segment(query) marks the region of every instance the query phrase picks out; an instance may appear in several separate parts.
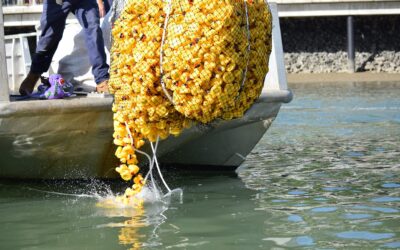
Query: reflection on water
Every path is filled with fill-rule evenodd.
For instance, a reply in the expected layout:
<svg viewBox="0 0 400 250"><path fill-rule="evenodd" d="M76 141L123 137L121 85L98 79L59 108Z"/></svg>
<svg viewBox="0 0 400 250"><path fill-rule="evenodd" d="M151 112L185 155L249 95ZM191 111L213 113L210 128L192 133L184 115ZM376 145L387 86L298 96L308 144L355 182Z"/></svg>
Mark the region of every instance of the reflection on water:
<svg viewBox="0 0 400 250"><path fill-rule="evenodd" d="M295 98L293 102L283 107L278 118L235 175L230 173L169 172L166 178L170 187L181 187L184 193L182 202L173 199L162 202L147 202L135 208L108 208L95 206L100 200L123 191L127 186L119 181L60 182L24 182L0 181L0 249L299 249L400 249L400 130L400 85L388 85L333 85L315 88L311 85L294 87Z"/></svg>
<svg viewBox="0 0 400 250"><path fill-rule="evenodd" d="M168 218L163 214L169 207L171 202L179 201L182 204L182 190L178 189L175 189L163 195L161 190L155 186L152 186L157 189L150 188L147 184L139 194L139 197L134 197L129 204L125 204L118 200L115 195L99 196L96 206L99 208L98 215L110 218L116 218L121 217L126 218L121 222L112 222L100 225L97 226L100 228L106 227L115 228L120 228L118 238L121 245L129 245L131 249L140 249L143 247L153 247L162 246L158 234L159 228ZM145 228L151 233L145 234L140 230Z"/></svg>
<svg viewBox="0 0 400 250"><path fill-rule="evenodd" d="M144 204L139 204L136 206L129 208L107 208L102 211L103 216L111 218L120 217L125 217L124 221L116 223L109 223L97 226L101 227L119 228L118 243L129 247L129 249L139 249L144 246L154 247L162 245L158 241L158 235L157 235L159 226L163 224L167 218L163 214L168 208L167 204L160 202L156 204L151 204L148 206L144 206ZM148 235L140 231L144 228L152 228L152 233Z"/></svg>

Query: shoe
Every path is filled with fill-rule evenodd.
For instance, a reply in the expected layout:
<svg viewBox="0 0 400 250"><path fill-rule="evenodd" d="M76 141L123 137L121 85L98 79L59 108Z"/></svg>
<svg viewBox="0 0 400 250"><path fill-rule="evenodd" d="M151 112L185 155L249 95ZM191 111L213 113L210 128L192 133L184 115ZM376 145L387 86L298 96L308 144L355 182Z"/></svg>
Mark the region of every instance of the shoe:
<svg viewBox="0 0 400 250"><path fill-rule="evenodd" d="M34 88L40 77L40 74L35 74L30 72L26 77L21 84L19 89L19 93L23 96L25 96L29 95L33 92Z"/></svg>
<svg viewBox="0 0 400 250"><path fill-rule="evenodd" d="M96 86L96 92L101 93L109 94L108 80L106 80L102 82Z"/></svg>

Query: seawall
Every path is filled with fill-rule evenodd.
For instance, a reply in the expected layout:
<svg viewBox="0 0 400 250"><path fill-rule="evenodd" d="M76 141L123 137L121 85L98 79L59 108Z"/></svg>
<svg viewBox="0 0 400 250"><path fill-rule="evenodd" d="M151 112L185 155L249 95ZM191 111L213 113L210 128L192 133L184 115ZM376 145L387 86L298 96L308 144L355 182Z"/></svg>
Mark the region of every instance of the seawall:
<svg viewBox="0 0 400 250"><path fill-rule="evenodd" d="M291 18L281 18L280 20L286 68L287 73L334 73L347 72L347 55L346 16L339 17L313 17ZM400 73L400 15L388 15L386 16L355 16L354 19L356 60L356 72L375 72Z"/></svg>

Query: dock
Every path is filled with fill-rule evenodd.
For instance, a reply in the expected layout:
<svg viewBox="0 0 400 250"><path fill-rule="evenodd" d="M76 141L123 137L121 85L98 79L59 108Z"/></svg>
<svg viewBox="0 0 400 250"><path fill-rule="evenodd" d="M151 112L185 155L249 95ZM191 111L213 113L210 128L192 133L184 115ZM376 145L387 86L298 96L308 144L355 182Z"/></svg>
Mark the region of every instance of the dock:
<svg viewBox="0 0 400 250"><path fill-rule="evenodd" d="M343 48L348 52L348 71L353 73L356 71L355 62L355 53L354 36L355 32L354 21L355 16L391 15L400 15L400 1L396 0L270 0L269 3L277 4L279 18L323 17L336 16L347 16L347 25L342 28L347 30L347 48ZM43 5L37 4L29 6L3 6L4 20L4 27L36 27L39 23ZM74 18L72 15L68 18L67 22L74 22Z"/></svg>
<svg viewBox="0 0 400 250"><path fill-rule="evenodd" d="M267 2L273 2L277 4L279 17L305 17L328 16L346 16L369 15L396 15L400 14L400 1L394 0L272 0ZM16 27L37 26L39 22L42 10L42 5L38 4L33 5L13 6L3 6L4 22L4 27Z"/></svg>
<svg viewBox="0 0 400 250"><path fill-rule="evenodd" d="M400 1L392 0L271 0L277 3L278 7L278 13L280 18L293 18L316 17L322 17L343 16L347 17L347 25L342 29L346 29L347 37L347 48L343 48L347 51L348 58L347 67L350 73L356 73L355 56L355 45L354 38L355 34L354 19L355 16L365 16L388 15L400 15Z"/></svg>
<svg viewBox="0 0 400 250"><path fill-rule="evenodd" d="M396 15L400 14L400 1L394 0L272 0L272 2L276 2L278 6L279 16L282 17L307 17L330 16L348 16L371 15Z"/></svg>

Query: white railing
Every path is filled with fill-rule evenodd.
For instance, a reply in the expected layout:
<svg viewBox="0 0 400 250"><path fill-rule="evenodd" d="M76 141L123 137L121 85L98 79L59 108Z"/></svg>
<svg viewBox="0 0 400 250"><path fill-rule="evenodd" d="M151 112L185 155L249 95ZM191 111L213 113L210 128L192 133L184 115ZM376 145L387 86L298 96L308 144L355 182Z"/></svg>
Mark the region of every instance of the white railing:
<svg viewBox="0 0 400 250"><path fill-rule="evenodd" d="M27 6L41 4L43 3L43 0L1 0L3 6Z"/></svg>
<svg viewBox="0 0 400 250"><path fill-rule="evenodd" d="M5 44L3 39L0 39L0 103L5 102L9 102L9 88L7 83L8 81L8 76L6 62ZM3 19L2 2L0 2L0 23L2 24L3 23ZM4 29L3 25L1 25L0 26L0 38L4 38Z"/></svg>
<svg viewBox="0 0 400 250"><path fill-rule="evenodd" d="M5 36L6 60L7 69L8 75L8 82L9 90L10 94L18 94L19 88L21 83L27 75L30 69L31 63L31 57L29 49L28 40L29 37L36 37L38 33L34 32L35 33L29 33L13 35L9 35Z"/></svg>

